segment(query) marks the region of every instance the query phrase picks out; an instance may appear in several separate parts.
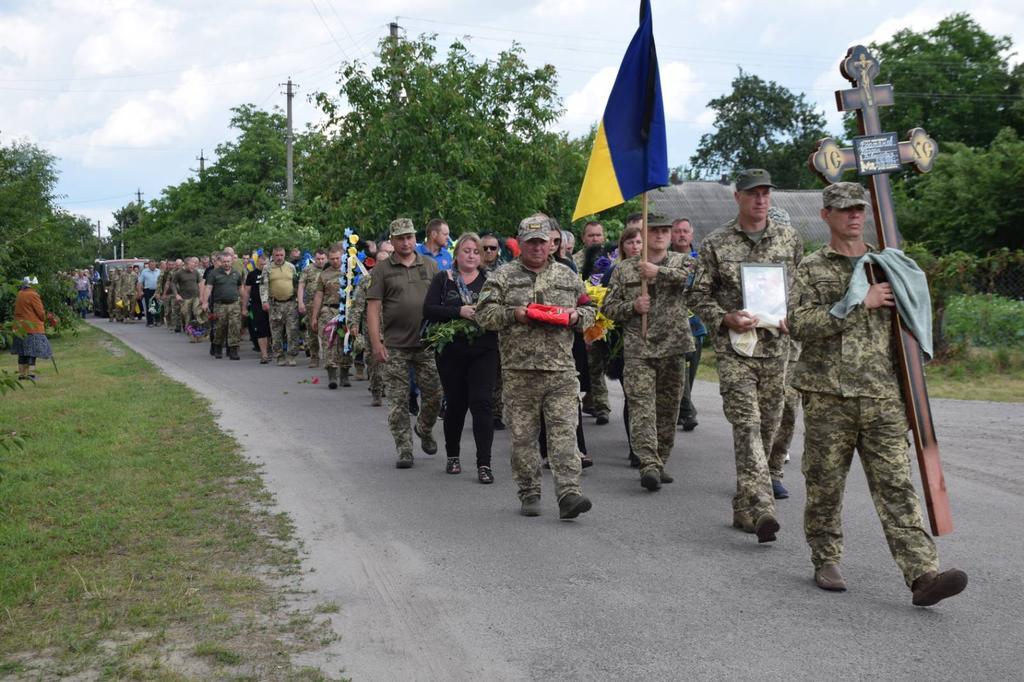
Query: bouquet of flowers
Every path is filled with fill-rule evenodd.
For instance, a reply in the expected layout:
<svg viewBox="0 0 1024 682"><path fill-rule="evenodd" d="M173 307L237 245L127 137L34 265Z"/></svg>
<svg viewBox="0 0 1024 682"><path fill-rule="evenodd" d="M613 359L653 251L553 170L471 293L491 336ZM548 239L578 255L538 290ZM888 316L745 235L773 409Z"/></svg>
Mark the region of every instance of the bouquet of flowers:
<svg viewBox="0 0 1024 682"><path fill-rule="evenodd" d="M584 331L584 341L589 344L599 340L604 340L607 332L614 328L614 323L601 312L600 308L608 291L607 287L587 281L585 285L588 296L595 304L598 308L598 312L594 324Z"/></svg>

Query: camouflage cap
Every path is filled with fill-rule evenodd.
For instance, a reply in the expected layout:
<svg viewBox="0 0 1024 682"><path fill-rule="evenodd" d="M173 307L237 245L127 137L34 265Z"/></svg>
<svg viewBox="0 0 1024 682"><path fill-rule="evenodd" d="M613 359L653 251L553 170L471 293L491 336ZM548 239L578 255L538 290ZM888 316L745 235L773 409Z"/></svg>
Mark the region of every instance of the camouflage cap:
<svg viewBox="0 0 1024 682"><path fill-rule="evenodd" d="M869 205L864 187L857 182L839 182L828 186L823 191L823 207L841 209L857 206L865 207Z"/></svg>
<svg viewBox="0 0 1024 682"><path fill-rule="evenodd" d="M533 239L542 239L546 241L550 239L550 233L553 228L551 221L547 216L540 214L536 214L522 220L519 225L517 237L520 243Z"/></svg>
<svg viewBox="0 0 1024 682"><path fill-rule="evenodd" d="M394 237L409 234L415 234L416 230L412 220L405 218L399 218L390 222L389 235L390 237Z"/></svg>
<svg viewBox="0 0 1024 682"><path fill-rule="evenodd" d="M672 228L672 220L664 216L653 213L648 213L648 228L663 228L665 227Z"/></svg>
<svg viewBox="0 0 1024 682"><path fill-rule="evenodd" d="M770 174L766 170L753 168L740 171L737 177L735 185L737 191L743 191L763 186L774 188L776 187L771 180Z"/></svg>

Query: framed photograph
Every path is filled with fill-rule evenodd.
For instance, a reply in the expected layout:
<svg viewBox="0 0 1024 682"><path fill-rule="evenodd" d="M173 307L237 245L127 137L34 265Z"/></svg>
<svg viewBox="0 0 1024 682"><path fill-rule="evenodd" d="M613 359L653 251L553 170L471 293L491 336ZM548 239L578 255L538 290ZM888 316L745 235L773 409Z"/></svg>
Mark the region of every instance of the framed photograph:
<svg viewBox="0 0 1024 682"><path fill-rule="evenodd" d="M765 263L742 263L741 268L741 284L744 309L756 315L765 314L784 319L787 314L787 281L785 264Z"/></svg>

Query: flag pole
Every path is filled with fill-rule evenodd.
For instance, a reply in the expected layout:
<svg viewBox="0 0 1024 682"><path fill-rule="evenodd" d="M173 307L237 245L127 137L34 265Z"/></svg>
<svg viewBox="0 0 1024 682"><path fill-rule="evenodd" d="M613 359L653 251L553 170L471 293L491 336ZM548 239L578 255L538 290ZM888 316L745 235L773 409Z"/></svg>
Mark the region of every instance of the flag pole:
<svg viewBox="0 0 1024 682"><path fill-rule="evenodd" d="M642 195L642 221L641 234L642 240L641 259L641 263L646 263L648 258L648 196L645 190ZM645 312L641 317L641 338L646 339L648 328L648 316ZM647 295L648 291L648 283L646 279L641 276L641 296Z"/></svg>

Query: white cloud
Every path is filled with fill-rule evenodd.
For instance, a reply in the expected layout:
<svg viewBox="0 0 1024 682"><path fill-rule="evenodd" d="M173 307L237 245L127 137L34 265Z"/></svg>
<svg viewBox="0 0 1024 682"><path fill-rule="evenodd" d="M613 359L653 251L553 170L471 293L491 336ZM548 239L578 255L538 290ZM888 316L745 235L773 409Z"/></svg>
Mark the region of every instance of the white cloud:
<svg viewBox="0 0 1024 682"><path fill-rule="evenodd" d="M593 3L586 0L543 0L530 9L530 14L535 17L544 20L567 19L581 16L591 11Z"/></svg>
<svg viewBox="0 0 1024 682"><path fill-rule="evenodd" d="M699 23L709 26L715 27L732 22L739 14L741 7L739 0L719 0L710 2L700 2L696 12L696 17Z"/></svg>
<svg viewBox="0 0 1024 682"><path fill-rule="evenodd" d="M561 120L562 127L574 134L582 133L599 120L602 116L618 71L618 67L606 66L593 75L584 86L566 97L566 112ZM701 95L704 85L697 79L694 69L684 62L671 61L659 63L666 122L687 121L694 106L694 99Z"/></svg>

